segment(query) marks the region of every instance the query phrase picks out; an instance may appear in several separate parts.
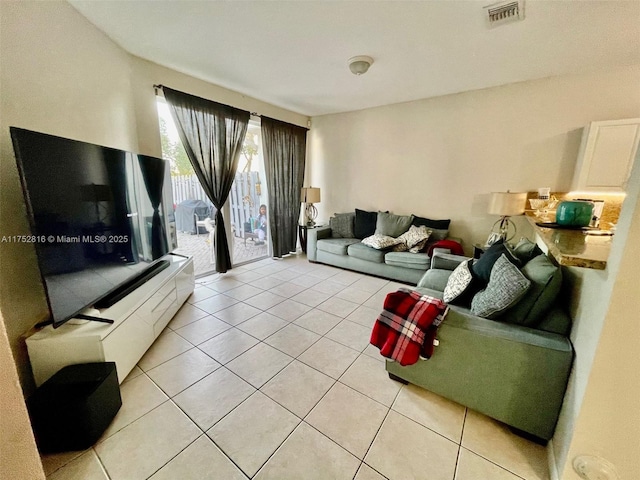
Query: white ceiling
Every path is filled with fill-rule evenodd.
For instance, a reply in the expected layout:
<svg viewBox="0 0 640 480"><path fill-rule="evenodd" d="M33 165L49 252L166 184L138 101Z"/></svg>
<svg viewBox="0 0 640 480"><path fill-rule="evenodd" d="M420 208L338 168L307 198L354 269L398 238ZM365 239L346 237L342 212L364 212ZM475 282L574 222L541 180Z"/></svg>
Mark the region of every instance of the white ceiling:
<svg viewBox="0 0 640 480"><path fill-rule="evenodd" d="M161 65L305 115L312 116L355 110L478 89L549 76L607 70L621 65L640 64L640 1L526 0L524 20L492 29L486 27L483 7L493 1L432 0L428 1L301 1L145 1L69 0L77 10L128 52ZM359 77L350 73L346 61L354 55L369 55L375 60L368 73Z"/></svg>

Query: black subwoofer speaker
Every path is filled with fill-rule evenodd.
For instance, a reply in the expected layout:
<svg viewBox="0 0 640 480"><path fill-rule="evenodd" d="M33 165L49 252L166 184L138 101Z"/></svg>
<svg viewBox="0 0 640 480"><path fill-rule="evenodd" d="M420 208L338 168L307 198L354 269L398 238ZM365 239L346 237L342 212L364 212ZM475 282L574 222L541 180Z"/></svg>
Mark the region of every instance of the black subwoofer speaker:
<svg viewBox="0 0 640 480"><path fill-rule="evenodd" d="M70 365L63 368L40 386L27 402L35 437L41 452L56 452L87 449L97 441L116 415L122 404L115 362Z"/></svg>

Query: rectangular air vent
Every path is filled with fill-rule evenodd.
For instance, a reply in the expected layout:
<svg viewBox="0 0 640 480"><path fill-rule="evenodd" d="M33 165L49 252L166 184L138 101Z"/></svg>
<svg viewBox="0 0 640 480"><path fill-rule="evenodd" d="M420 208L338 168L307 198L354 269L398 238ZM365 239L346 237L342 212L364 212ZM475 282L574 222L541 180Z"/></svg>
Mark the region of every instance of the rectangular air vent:
<svg viewBox="0 0 640 480"><path fill-rule="evenodd" d="M506 23L510 23L524 19L524 0L517 0L513 1L505 1L489 5L484 7L486 14L486 20L489 28L493 28Z"/></svg>

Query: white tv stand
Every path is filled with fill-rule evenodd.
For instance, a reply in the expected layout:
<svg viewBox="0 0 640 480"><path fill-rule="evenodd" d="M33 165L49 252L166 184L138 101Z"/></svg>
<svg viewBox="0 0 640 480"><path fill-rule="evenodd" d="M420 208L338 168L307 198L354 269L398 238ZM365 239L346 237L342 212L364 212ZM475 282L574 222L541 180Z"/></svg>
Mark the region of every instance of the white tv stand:
<svg viewBox="0 0 640 480"><path fill-rule="evenodd" d="M169 254L165 259L170 262L169 266L143 284L134 291L113 305L98 312L97 316L114 320L113 324L83 320L77 321L71 320L55 330L50 324L25 339L36 385L39 386L64 366L81 363L100 362L115 362L120 384L138 362L193 291L195 285L193 259Z"/></svg>

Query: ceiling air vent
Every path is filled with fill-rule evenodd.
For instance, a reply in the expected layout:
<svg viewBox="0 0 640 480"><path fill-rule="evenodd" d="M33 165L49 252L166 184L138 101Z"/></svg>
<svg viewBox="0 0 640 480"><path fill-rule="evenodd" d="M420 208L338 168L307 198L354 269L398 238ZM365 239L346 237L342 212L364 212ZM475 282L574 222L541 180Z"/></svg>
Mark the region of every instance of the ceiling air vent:
<svg viewBox="0 0 640 480"><path fill-rule="evenodd" d="M484 7L486 14L486 20L489 28L493 28L503 24L518 21L524 19L524 0L518 0L514 1L505 1L489 5Z"/></svg>

